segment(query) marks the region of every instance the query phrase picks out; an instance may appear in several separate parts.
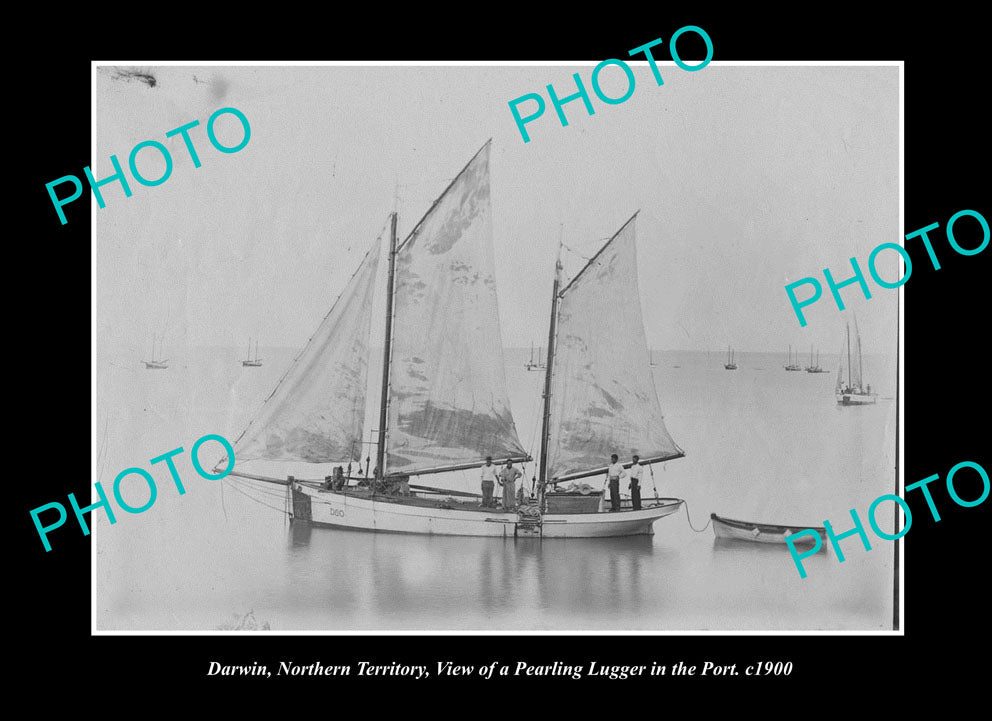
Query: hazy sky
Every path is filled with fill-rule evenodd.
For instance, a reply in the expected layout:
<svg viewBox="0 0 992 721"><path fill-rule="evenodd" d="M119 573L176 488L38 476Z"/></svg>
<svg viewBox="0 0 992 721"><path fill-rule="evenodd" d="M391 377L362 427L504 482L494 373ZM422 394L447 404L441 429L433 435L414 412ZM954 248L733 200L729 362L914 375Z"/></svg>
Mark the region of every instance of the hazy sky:
<svg viewBox="0 0 992 721"><path fill-rule="evenodd" d="M898 195L898 67L751 67L714 65L692 74L662 63L664 86L657 86L646 64L632 64L638 82L632 97L622 105L606 105L591 93L591 63L581 66L475 67L150 67L155 87L103 66L97 73L97 152L92 163L97 179L113 173L108 156L114 152L125 167L132 146L149 139L165 143L174 158L172 177L156 188L130 182L135 195L126 199L118 184L103 186L107 207L98 211L98 338L106 352L148 355L153 332L165 337L165 354L179 358L185 345L246 346L248 336L261 338L261 344L299 347L307 340L396 206L401 240L460 169L490 136L493 210L502 335L505 345L545 344L551 275L562 224L564 229L566 273L573 273L638 209L639 279L648 343L659 349L782 351L789 345L837 353L851 308L858 313L866 352L895 352L898 293L869 283L874 297L867 301L855 285L842 290L849 311L839 313L821 276L827 266L838 280L851 276L849 258L856 255L866 275L869 251L882 242L900 242ZM507 101L553 84L561 97L573 92L576 70L589 88L596 115L588 116L580 101L564 106L570 125L562 128L549 102L544 116L528 125L531 143L522 142ZM206 121L213 111L228 105L242 110L251 124L251 141L237 154L220 154L206 139ZM783 286L804 276L820 276L825 296L806 312L809 325L800 329ZM203 166L195 169L180 139L164 133L195 119L202 124L190 132ZM238 120L227 114L217 123L217 137L230 146L241 138ZM139 154L138 167L147 178L161 176L162 162L152 149ZM608 95L622 95L622 72L612 67L601 76ZM880 273L891 281L899 276L894 252L881 255Z"/></svg>

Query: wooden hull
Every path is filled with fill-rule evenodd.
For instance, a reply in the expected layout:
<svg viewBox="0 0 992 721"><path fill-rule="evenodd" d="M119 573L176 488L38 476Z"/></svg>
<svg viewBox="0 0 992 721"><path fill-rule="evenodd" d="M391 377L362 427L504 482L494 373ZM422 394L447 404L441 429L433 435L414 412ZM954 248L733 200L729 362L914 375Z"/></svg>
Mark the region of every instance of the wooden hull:
<svg viewBox="0 0 992 721"><path fill-rule="evenodd" d="M260 362L243 360L241 364L245 367L261 367L262 363Z"/></svg>
<svg viewBox="0 0 992 721"><path fill-rule="evenodd" d="M851 406L864 405L871 404L875 404L877 400L877 394L835 393L838 405Z"/></svg>
<svg viewBox="0 0 992 721"><path fill-rule="evenodd" d="M169 367L162 363L148 362L144 362L146 369L166 369Z"/></svg>
<svg viewBox="0 0 992 721"><path fill-rule="evenodd" d="M716 537L763 543L785 544L787 537L805 530L813 530L820 536L822 544L826 542L825 528L819 527L790 526L766 524L723 518L711 513L711 520ZM795 545L810 545L814 544L814 538L807 533L794 541Z"/></svg>
<svg viewBox="0 0 992 721"><path fill-rule="evenodd" d="M500 509L481 509L476 502L463 504L452 501L446 509L423 500L421 505L414 505L408 500L378 496L374 499L352 491L338 492L324 490L294 482L292 486L292 519L320 526L379 532L433 535L515 537L521 535L566 538L614 537L653 534L653 521L676 512L684 502L680 499L660 499L657 505L635 511L624 509L617 512L567 514L544 514L536 532L514 511L507 512Z"/></svg>

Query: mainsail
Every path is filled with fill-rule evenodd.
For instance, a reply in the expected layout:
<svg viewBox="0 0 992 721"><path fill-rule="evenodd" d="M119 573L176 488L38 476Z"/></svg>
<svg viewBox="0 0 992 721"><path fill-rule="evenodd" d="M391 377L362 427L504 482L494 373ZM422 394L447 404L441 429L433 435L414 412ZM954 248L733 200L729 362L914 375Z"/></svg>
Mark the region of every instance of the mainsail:
<svg viewBox="0 0 992 721"><path fill-rule="evenodd" d="M684 456L667 431L649 366L649 358L641 311L637 275L634 215L559 295L560 299L552 381L547 478L565 480L604 472L614 452L626 463L634 453L646 463Z"/></svg>
<svg viewBox="0 0 992 721"><path fill-rule="evenodd" d="M385 465L387 474L441 471L481 465L488 454L496 460L528 458L518 439L507 395L496 294L489 179L489 146L488 142L459 174L396 252L393 332L389 380L389 407Z"/></svg>
<svg viewBox="0 0 992 721"><path fill-rule="evenodd" d="M380 243L377 239L342 293L257 415L235 443L235 457L238 462L255 459L320 463L360 459L364 419L372 298L380 252Z"/></svg>

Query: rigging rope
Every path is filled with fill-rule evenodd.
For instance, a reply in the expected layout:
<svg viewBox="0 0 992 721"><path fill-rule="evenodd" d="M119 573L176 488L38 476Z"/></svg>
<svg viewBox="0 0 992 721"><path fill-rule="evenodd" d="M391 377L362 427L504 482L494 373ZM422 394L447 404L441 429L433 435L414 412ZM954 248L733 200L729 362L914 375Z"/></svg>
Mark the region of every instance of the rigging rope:
<svg viewBox="0 0 992 721"><path fill-rule="evenodd" d="M252 496L246 492L242 490L232 483L231 482L231 487L236 491L247 497L255 502L272 509L286 514L285 508L280 508L276 506L271 505Z"/></svg>

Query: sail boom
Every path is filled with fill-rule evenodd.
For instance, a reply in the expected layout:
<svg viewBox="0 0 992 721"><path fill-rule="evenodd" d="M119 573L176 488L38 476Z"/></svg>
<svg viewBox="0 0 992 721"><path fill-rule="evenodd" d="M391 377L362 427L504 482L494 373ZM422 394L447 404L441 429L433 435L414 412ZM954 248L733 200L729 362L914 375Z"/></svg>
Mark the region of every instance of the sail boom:
<svg viewBox="0 0 992 721"><path fill-rule="evenodd" d="M402 476L416 476L433 474L461 470L468 470L481 467L486 463L485 457L477 461L470 462L453 465L442 466L423 469L415 469L407 471L390 473L386 476L388 478ZM505 465L508 460L514 463L521 463L533 461L532 456L526 455L521 456L514 456L498 459L493 457L493 464L496 468L501 465Z"/></svg>
<svg viewBox="0 0 992 721"><path fill-rule="evenodd" d="M606 474L609 466L603 466L598 468L585 471L569 473L550 481L551 485L586 477ZM655 463L681 458L685 456L685 453L681 451L675 454L670 454L643 459L638 459L641 466L651 465ZM623 467L628 468L629 464Z"/></svg>

